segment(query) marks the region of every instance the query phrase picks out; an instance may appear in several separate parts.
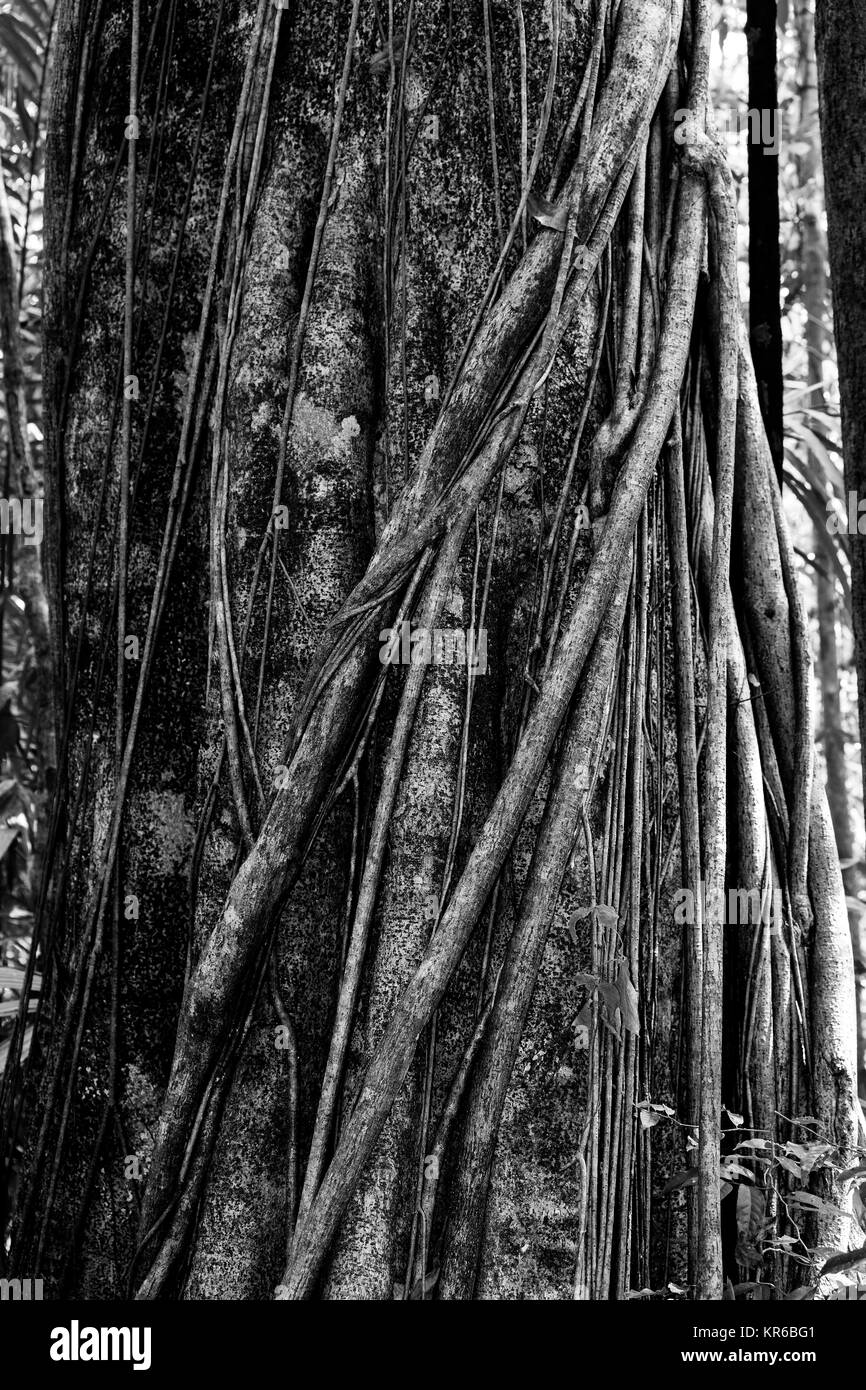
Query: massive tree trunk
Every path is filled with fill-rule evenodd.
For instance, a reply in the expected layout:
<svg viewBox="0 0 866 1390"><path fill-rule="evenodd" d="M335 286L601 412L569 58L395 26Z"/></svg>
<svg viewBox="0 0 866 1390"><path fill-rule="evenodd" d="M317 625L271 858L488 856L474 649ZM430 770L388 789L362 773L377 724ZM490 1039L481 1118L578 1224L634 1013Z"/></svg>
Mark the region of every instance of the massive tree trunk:
<svg viewBox="0 0 866 1390"><path fill-rule="evenodd" d="M385 15L368 3L142 3L138 45L126 7L61 0L49 146L46 303L52 598L64 628L61 701L69 719L40 930L47 998L28 1074L11 1073L4 1099L24 1149L13 1263L71 1294L152 1298L617 1298L677 1271L696 1297L717 1298L741 1261L721 1200L735 1117L785 1143L809 1114L841 1165L855 1140L852 963L842 888L823 792L813 787L808 654L787 536L739 309L733 195L719 151L704 133L710 7L673 0L477 3ZM485 663L399 662L406 623L423 629L487 634ZM723 888L781 894L782 910L728 927ZM660 1194L669 1177L695 1163L686 1193ZM767 1203L775 1234L791 1235L785 1206ZM693 895L689 922L674 912L684 888ZM781 1257L780 1289L803 1266Z"/></svg>
<svg viewBox="0 0 866 1390"><path fill-rule="evenodd" d="M862 369L866 347L866 300L862 291L866 272L866 225L862 214L866 191L866 11L843 0L816 0L816 42L829 247L841 402L846 491L855 495L854 517L860 516L858 508L866 498L866 378ZM866 522L863 530L851 535L852 599L864 783L866 788Z"/></svg>

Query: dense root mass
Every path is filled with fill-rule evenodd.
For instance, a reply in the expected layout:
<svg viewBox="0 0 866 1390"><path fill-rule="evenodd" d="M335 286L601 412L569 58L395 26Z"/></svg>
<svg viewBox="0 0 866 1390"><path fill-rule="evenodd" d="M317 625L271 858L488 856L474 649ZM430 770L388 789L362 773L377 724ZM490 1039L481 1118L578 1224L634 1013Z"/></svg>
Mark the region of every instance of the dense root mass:
<svg viewBox="0 0 866 1390"><path fill-rule="evenodd" d="M739 309L733 191L707 109L709 22L706 0L535 0L428 8L361 3L135 3L140 69L121 96L108 75L130 65L130 27L116 6L60 0L48 161L47 351L52 601L63 622L63 754L40 918L46 1000L24 1092L10 1067L2 1104L23 1151L23 1193L11 1246L16 1269L38 1268L64 1293L147 1298L617 1298L676 1279L695 1297L715 1300L757 1266L781 1293L812 1275L811 1249L848 1238L832 1175L852 1162L856 1143L851 942L824 794L813 778L808 651L786 527ZM464 661L418 660L420 632L464 655ZM141 116L136 158L128 158L127 99ZM675 114L689 107L689 140L675 139Z"/></svg>

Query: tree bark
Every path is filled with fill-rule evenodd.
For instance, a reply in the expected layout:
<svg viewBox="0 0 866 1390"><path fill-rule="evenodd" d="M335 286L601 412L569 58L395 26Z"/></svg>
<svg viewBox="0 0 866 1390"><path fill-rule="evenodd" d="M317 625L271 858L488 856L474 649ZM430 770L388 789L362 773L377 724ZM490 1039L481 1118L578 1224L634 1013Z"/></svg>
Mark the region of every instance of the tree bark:
<svg viewBox="0 0 866 1390"><path fill-rule="evenodd" d="M816 0L816 45L835 335L839 369L846 490L856 498L855 509L866 497L866 388L861 367L866 339L866 306L862 290L866 268L866 231L861 213L866 192L866 119L863 72L866 61L866 16L861 8L835 0ZM864 783L866 788L866 636L866 537L858 532L851 536L852 576L852 599Z"/></svg>
<svg viewBox="0 0 866 1390"><path fill-rule="evenodd" d="M64 566L53 574L52 601L63 622L62 693L72 715L40 941L50 969L37 1049L20 1090L26 1180L13 1234L14 1260L75 1295L151 1298L622 1298L667 1267L653 1209L692 1132L702 1155L690 1262L684 1218L673 1221L692 1293L720 1297L724 1273L720 1210L722 1105L742 1104L748 1124L777 1129L773 1071L784 1066L806 1107L800 1030L812 1028L818 1114L841 1150L851 1141L850 965L838 927L845 908L803 749L811 747L798 609L752 369L741 344L731 252L732 202L717 150L703 131L710 9L674 0L467 6L388 19L371 4L186 6L166 29L158 0L141 13L141 149L127 162L125 102L111 82L129 63L129 27L60 0L61 50L50 137L46 351L50 359L49 469ZM713 920L685 938L673 912L677 877L725 885L736 872L752 887L783 877L791 906L783 939ZM123 568L123 295L132 244L136 272L134 366L142 389L131 415L128 567ZM419 658L419 635L486 632L487 671ZM667 458L680 439L676 615L671 614ZM755 646L762 700L743 700L748 642ZM119 686L112 654L133 635L138 657ZM648 1144L659 1100L684 1119ZM673 118L689 99L695 136L681 147ZM135 164L136 237L128 237L126 170ZM392 664L411 620L415 660ZM748 577L731 593L731 546Z"/></svg>

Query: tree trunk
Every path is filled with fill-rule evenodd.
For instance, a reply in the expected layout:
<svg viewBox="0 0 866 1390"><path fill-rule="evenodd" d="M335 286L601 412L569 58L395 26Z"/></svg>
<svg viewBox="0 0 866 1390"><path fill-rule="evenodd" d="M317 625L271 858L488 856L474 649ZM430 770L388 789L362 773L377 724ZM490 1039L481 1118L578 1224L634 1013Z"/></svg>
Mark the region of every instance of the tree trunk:
<svg viewBox="0 0 866 1390"><path fill-rule="evenodd" d="M861 367L866 340L866 303L862 292L866 268L866 230L861 212L866 191L866 116L863 99L863 74L866 61L866 14L861 7L846 4L841 0L816 0L816 43L830 260L841 401L846 491L855 496L854 515L866 495L866 388ZM852 600L864 784L866 788L866 626L866 535L857 532L851 536L852 574Z"/></svg>
<svg viewBox="0 0 866 1390"><path fill-rule="evenodd" d="M757 378L763 417L779 482L782 478L783 446L783 377L780 290L781 268L778 146L756 138L755 126L750 125L748 152L749 221L749 306L750 344ZM777 140L779 113L777 73L777 0L747 0L746 19L749 76L748 111L762 113L754 119L764 132L763 113L772 113L772 128Z"/></svg>
<svg viewBox="0 0 866 1390"><path fill-rule="evenodd" d="M664 1276L672 1255L697 1296L718 1297L737 1256L721 1227L725 1106L786 1139L795 1133L778 1115L816 1114L840 1160L853 1143L852 965L840 875L827 840L823 794L813 789L803 625L751 364L740 333L730 181L704 132L709 7L672 0L468 5L377 20L373 5L306 4L142 5L137 112L114 78L131 67L127 11L62 0L49 153L46 331L51 407L47 436L54 515L65 557L51 596L64 621L63 699L72 719L41 938L49 984L21 1111L23 1191L14 1231L14 1259L72 1294L180 1298L618 1298ZM702 880L756 890L782 883L785 913L729 931L715 894L700 908ZM660 1190L684 1163L686 1133L701 1153L691 1243L682 1206ZM454 633L464 660L444 661L423 633ZM697 919L684 934L674 901L693 882ZM128 160L124 123L139 116L137 160ZM486 635L486 662L472 662L465 633ZM731 594L731 547L745 576Z"/></svg>
<svg viewBox="0 0 866 1390"><path fill-rule="evenodd" d="M802 68L798 141L802 151L799 160L799 184L803 191L799 213L801 232L801 267L806 315L807 378L812 388L806 400L812 409L826 410L823 363L831 325L829 297L827 240L823 225L819 101L813 6L806 0L801 0L796 13ZM828 804L848 899L855 902L864 886L864 867L858 856L849 794L847 749L842 710L837 629L837 591L830 535L815 527L815 583L819 647L818 673L821 693L821 728ZM866 1092L866 1005L864 973L864 912L854 909L849 914L855 969L859 1094Z"/></svg>

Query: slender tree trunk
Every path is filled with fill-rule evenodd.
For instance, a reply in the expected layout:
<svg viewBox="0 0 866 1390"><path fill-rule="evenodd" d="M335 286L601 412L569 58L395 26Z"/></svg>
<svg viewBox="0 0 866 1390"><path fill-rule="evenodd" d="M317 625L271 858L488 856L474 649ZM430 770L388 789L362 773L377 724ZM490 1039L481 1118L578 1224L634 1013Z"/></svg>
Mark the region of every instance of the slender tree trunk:
<svg viewBox="0 0 866 1390"><path fill-rule="evenodd" d="M779 195L779 110L777 68L777 0L746 0L746 32L748 48L748 108L752 114L748 145L749 229L749 306L750 344L757 377L761 407L776 472L781 484L783 455L783 381L780 294L781 266ZM768 141L764 136L770 121L774 139Z"/></svg>

